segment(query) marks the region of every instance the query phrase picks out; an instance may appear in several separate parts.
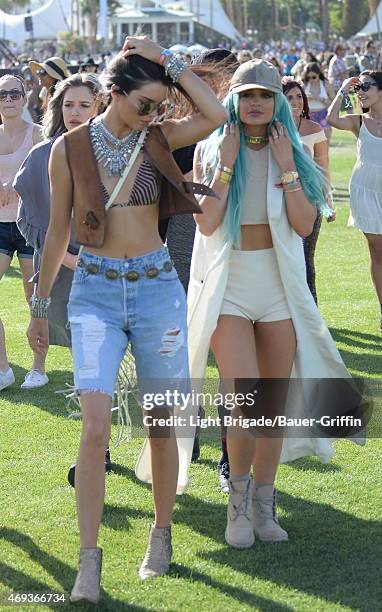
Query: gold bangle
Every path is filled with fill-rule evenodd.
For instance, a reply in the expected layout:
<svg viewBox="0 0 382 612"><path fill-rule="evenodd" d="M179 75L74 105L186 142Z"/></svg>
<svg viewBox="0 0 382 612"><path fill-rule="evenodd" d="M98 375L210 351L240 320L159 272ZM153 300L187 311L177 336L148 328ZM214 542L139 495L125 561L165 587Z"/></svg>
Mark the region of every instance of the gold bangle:
<svg viewBox="0 0 382 612"><path fill-rule="evenodd" d="M233 175L225 171L220 170L217 179L224 184L228 184L230 183Z"/></svg>
<svg viewBox="0 0 382 612"><path fill-rule="evenodd" d="M218 169L221 171L228 173L232 175L233 174L233 170L232 168L220 165L219 164Z"/></svg>

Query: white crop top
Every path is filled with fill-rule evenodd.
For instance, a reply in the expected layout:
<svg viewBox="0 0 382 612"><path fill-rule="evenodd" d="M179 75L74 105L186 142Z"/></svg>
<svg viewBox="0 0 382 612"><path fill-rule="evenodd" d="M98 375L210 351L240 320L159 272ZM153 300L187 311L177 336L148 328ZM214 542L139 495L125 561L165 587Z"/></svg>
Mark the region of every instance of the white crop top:
<svg viewBox="0 0 382 612"><path fill-rule="evenodd" d="M269 144L257 151L246 146L246 188L242 208L241 225L268 224L267 207L267 188L268 166L268 156Z"/></svg>

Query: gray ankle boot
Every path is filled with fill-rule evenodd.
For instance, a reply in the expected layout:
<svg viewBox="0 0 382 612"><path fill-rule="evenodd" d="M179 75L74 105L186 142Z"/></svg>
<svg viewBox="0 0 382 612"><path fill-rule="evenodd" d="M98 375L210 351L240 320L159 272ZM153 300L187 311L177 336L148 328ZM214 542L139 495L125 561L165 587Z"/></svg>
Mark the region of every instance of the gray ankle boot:
<svg viewBox="0 0 382 612"><path fill-rule="evenodd" d="M172 553L171 534L171 526L163 528L157 528L152 525L150 529L148 546L145 557L139 570L139 577L143 580L150 578L155 578L163 575L167 573L170 566Z"/></svg>
<svg viewBox="0 0 382 612"><path fill-rule="evenodd" d="M267 485L259 487L255 485L253 495L253 525L255 533L261 541L284 541L288 540L288 535L286 531L280 527L276 512L277 491L272 485Z"/></svg>
<svg viewBox="0 0 382 612"><path fill-rule="evenodd" d="M100 594L100 583L102 564L102 548L80 548L79 564L79 568L74 586L70 596L70 600L72 603L77 602L82 600L86 600L92 603L98 603Z"/></svg>
<svg viewBox="0 0 382 612"><path fill-rule="evenodd" d="M249 548L254 544L254 540L252 510L252 479L248 478L247 480L237 481L233 482L229 480L229 499L227 511L227 525L225 533L225 540L231 546L237 548Z"/></svg>

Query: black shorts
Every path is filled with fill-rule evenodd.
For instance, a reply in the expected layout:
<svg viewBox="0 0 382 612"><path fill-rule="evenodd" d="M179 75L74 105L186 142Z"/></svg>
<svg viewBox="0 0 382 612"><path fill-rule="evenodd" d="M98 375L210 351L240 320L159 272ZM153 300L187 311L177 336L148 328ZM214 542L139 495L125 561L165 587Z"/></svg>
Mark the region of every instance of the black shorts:
<svg viewBox="0 0 382 612"><path fill-rule="evenodd" d="M15 222L0 222L0 252L12 258L16 251L19 259L29 259L33 258L34 249L26 243Z"/></svg>

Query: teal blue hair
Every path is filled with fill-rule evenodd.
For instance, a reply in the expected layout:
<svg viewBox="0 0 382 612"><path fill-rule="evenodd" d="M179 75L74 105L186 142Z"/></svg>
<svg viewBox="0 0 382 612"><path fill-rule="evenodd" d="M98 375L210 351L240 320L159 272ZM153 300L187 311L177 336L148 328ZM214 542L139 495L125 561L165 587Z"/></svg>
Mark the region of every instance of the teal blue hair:
<svg viewBox="0 0 382 612"><path fill-rule="evenodd" d="M330 211L325 196L330 189L322 171L303 147L292 114L287 98L281 93L274 93L274 99L275 103L272 121L268 128L268 131L274 122L280 122L286 127L292 144L294 159L303 190L308 200L320 210L325 217L330 216ZM238 123L240 130L240 147L234 168L234 175L230 184L226 222L230 241L234 244L238 243L241 215L241 204L244 198L246 183L246 164L244 127L239 117L239 94L229 93L223 102L229 113L228 123ZM209 137L203 150L202 161L203 173L210 180L218 163L218 149L222 138L224 125Z"/></svg>

